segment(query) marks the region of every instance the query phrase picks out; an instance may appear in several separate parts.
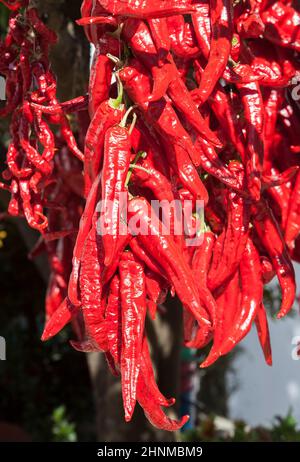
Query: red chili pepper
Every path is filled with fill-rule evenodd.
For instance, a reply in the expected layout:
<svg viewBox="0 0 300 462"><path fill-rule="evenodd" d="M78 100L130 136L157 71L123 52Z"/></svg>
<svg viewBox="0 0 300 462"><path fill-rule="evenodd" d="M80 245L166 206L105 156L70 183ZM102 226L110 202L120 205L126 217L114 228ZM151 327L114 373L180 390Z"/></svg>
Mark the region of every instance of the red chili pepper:
<svg viewBox="0 0 300 462"><path fill-rule="evenodd" d="M74 306L80 305L80 301L78 298L78 287L79 273L83 250L84 245L91 228L94 211L95 211L98 197L98 192L101 178L99 174L95 179L86 202L85 208L80 221L79 230L73 252L73 257L72 262L73 268L70 277L68 291L68 295L69 299Z"/></svg>
<svg viewBox="0 0 300 462"><path fill-rule="evenodd" d="M267 251L278 278L282 293L282 298L280 310L277 317L280 318L286 315L292 307L294 301L296 288L295 279L295 274L282 234L273 214L265 200L261 200L260 202L252 205L252 211L254 226L256 232L261 242Z"/></svg>
<svg viewBox="0 0 300 462"><path fill-rule="evenodd" d="M241 291L241 298L240 307L237 308L235 316L233 320L233 324L231 328L219 349L219 354L222 355L226 354L247 335L251 328L253 322L256 317L262 303L263 295L263 286L261 266L259 255L255 247L250 238L249 237L240 265Z"/></svg>
<svg viewBox="0 0 300 462"><path fill-rule="evenodd" d="M204 57L204 58L208 59L209 54L210 50L211 36L210 10L208 3L202 3L197 6L197 12L192 14L192 21L194 28L195 34L197 39L198 45Z"/></svg>
<svg viewBox="0 0 300 462"><path fill-rule="evenodd" d="M137 389L137 399L144 411L147 418L154 426L163 430L172 431L178 430L188 421L189 417L187 415L183 417L178 421L170 418L165 414L161 408L161 406L171 405L172 401L166 403L164 399L162 399L161 394L158 395L157 388L153 389L153 379L152 370L150 376L148 367L143 368L144 360L144 356L143 354L141 366L141 369L138 380Z"/></svg>
<svg viewBox="0 0 300 462"><path fill-rule="evenodd" d="M89 99L87 95L85 96L80 96L68 101L55 105L48 106L44 106L40 104L34 103L30 103L30 106L35 110L45 114L52 115L58 114L62 111L69 114L69 113L78 112L87 108Z"/></svg>
<svg viewBox="0 0 300 462"><path fill-rule="evenodd" d="M93 57L93 61L90 74L89 85L89 108L90 116L93 117L100 104L107 100L108 100L110 91L114 63L107 54L118 57L121 52L120 43L116 38L112 37L108 34L103 34L98 43Z"/></svg>
<svg viewBox="0 0 300 462"><path fill-rule="evenodd" d="M192 268L195 273L195 277L198 282L199 288L200 297L202 302L206 307L211 317L213 324L214 324L216 320L216 316L217 306L215 301L212 295L207 286L207 277L210 266L215 239L214 234L209 231L203 234L203 241L201 245L197 248L194 254L192 262Z"/></svg>
<svg viewBox="0 0 300 462"><path fill-rule="evenodd" d="M300 17L300 13L290 5L285 5L282 1L277 1L262 13L261 17L265 24L265 29L264 36L269 40L281 46L285 46L295 50L300 51L300 32L296 25L299 25Z"/></svg>
<svg viewBox="0 0 300 462"><path fill-rule="evenodd" d="M276 272L274 271L273 266L269 259L267 257L263 256L260 257L263 283L266 284L267 284L276 276Z"/></svg>
<svg viewBox="0 0 300 462"><path fill-rule="evenodd" d="M161 222L158 228L151 218L151 210L149 205L145 199L141 198L135 198L129 202L128 219L134 218L140 220L141 226L148 230L147 236L142 233L137 235L137 240L146 251L155 261L161 265L170 280L174 286L178 296L187 308L201 324L210 326L206 313L201 306L198 292L193 275L185 260L177 253L175 243L173 239L164 228ZM130 227L132 224L129 220L129 231L133 232Z"/></svg>
<svg viewBox="0 0 300 462"><path fill-rule="evenodd" d="M145 23L142 21L134 19L127 19L124 24L122 31L123 36L133 51L135 56L150 70L153 78L153 87L151 95L149 95L145 101L157 101L164 97L170 83L176 76L175 69L172 63L171 64L167 58L161 66L159 57L157 54L157 50L153 42L150 31Z"/></svg>
<svg viewBox="0 0 300 462"><path fill-rule="evenodd" d="M264 305L262 303L258 310L257 315L255 321L257 331L259 339L264 355L266 363L270 366L272 366L272 353L268 323L267 317Z"/></svg>
<svg viewBox="0 0 300 462"><path fill-rule="evenodd" d="M120 280L119 275L115 275L110 284L110 293L108 299L107 306L105 312L106 328L107 332L108 346L110 352L114 360L116 365L121 365L122 338L122 312L120 292Z"/></svg>
<svg viewBox="0 0 300 462"><path fill-rule="evenodd" d="M109 101L104 101L98 108L90 124L87 132L85 141L84 162L85 191L85 195L88 195L92 184L96 177L99 175L102 164L104 151L103 146L105 134L109 128L121 122L121 120L124 115L124 107L122 106L115 108L113 103Z"/></svg>
<svg viewBox="0 0 300 462"><path fill-rule="evenodd" d="M216 241L213 254L213 258L210 270L208 274L208 287L213 291L222 286L236 271L243 255L248 238L250 219L250 209L247 200L243 198L234 192L228 192L227 199L227 216L228 221L226 227ZM229 166L232 171L239 171L238 176L242 181L243 175L240 164L233 162Z"/></svg>
<svg viewBox="0 0 300 462"><path fill-rule="evenodd" d="M125 414L125 420L130 422L135 407L136 397L136 392L140 368L145 319L147 308L145 293L145 278L143 266L132 254L125 253L119 264L120 282L120 289L122 308L122 338L121 361L122 391Z"/></svg>
<svg viewBox="0 0 300 462"><path fill-rule="evenodd" d="M150 270L156 274L161 276L164 277L164 273L163 270L160 265L159 262L155 262L152 258L147 252L139 243L138 239L135 237L133 237L130 242L130 248L135 256Z"/></svg>
<svg viewBox="0 0 300 462"><path fill-rule="evenodd" d="M38 12L36 8L29 8L27 11L27 18L34 29L40 36L46 40L51 44L55 44L57 42L57 38L56 34L43 23L39 17L39 16Z"/></svg>
<svg viewBox="0 0 300 462"><path fill-rule="evenodd" d="M174 15L166 19L167 26L171 41L171 48L173 53L177 56L182 57L186 59L190 58L194 58L200 54L200 50L196 44L192 46L189 45L188 41L186 25L183 15Z"/></svg>
<svg viewBox="0 0 300 462"><path fill-rule="evenodd" d="M221 130L224 130L224 134L225 140L228 136L243 161L245 158L245 142L243 137L242 128L238 116L237 112L231 103L229 98L224 88L220 85L216 85L214 92L212 96L209 100L209 104L210 104L213 111L221 126Z"/></svg>
<svg viewBox="0 0 300 462"><path fill-rule="evenodd" d="M98 0L101 6L108 12L115 16L136 17L142 19L156 18L174 15L175 14L184 14L193 12L195 9L190 0L181 0L180 2L177 0L166 0L162 1L158 0L129 0L125 2L121 0Z"/></svg>
<svg viewBox="0 0 300 462"><path fill-rule="evenodd" d="M261 192L261 178L263 163L263 156L264 152L263 139L264 109L262 97L259 85L257 82L242 85L240 84L237 85L240 92L243 103L246 123L247 143L247 156L245 165L246 169L247 181L249 190L254 200L259 200Z"/></svg>
<svg viewBox="0 0 300 462"><path fill-rule="evenodd" d="M233 17L232 4L230 0L211 0L210 4L211 36L211 42L209 58L208 62L201 77L201 80L199 88L197 92L198 97L202 104L206 101L211 94L215 86L215 85L222 75L226 67L230 55L232 36L233 38Z"/></svg>
<svg viewBox="0 0 300 462"><path fill-rule="evenodd" d="M125 185L129 168L131 156L131 139L130 132L126 126L127 115L125 115L123 121L119 124L107 129L104 142L104 157L102 175L102 194L101 198L104 209L103 220L103 224L108 227L102 237L105 256L104 265L109 266L115 258L118 236L120 232L119 225L119 218L122 211L120 208L121 204L121 194L126 192Z"/></svg>
<svg viewBox="0 0 300 462"><path fill-rule="evenodd" d="M6 1L4 0L0 0L3 5L4 5L12 11L16 11L25 6L25 2L26 4L29 2L19 1L8 0Z"/></svg>
<svg viewBox="0 0 300 462"><path fill-rule="evenodd" d="M156 48L158 52L158 59L159 63L164 64L165 59L170 51L171 45L170 38L168 32L168 26L165 18L151 18L153 19L148 19L148 23L153 41Z"/></svg>
<svg viewBox="0 0 300 462"><path fill-rule="evenodd" d="M166 399L159 390L156 382L152 365L150 355L148 343L144 335L143 343L141 361L140 370L140 374L146 381L148 390L150 391L153 398L156 403L161 406L169 407L176 403L174 398Z"/></svg>
<svg viewBox="0 0 300 462"><path fill-rule="evenodd" d="M240 298L241 296L239 284L239 271L236 271L232 277L223 293L216 298L218 306L216 327L214 332L213 345L207 357L200 367L207 367L213 363L219 358L220 348L223 342L227 337L227 335L232 325L235 315L240 303Z"/></svg>
<svg viewBox="0 0 300 462"><path fill-rule="evenodd" d="M80 288L81 310L85 324L87 339L94 347L97 351L108 351L108 344L106 322L104 316L105 310L105 306L102 299L102 293L101 273L103 269L103 252L99 246L99 241L97 237L95 222L85 242L80 270Z"/></svg>
<svg viewBox="0 0 300 462"><path fill-rule="evenodd" d="M289 201L287 213L288 213L287 218L284 238L287 245L289 249L293 249L295 245L295 241L298 236L300 232L300 222L299 218L300 204L300 172L298 172L293 188L292 192L290 196Z"/></svg>
<svg viewBox="0 0 300 462"><path fill-rule="evenodd" d="M287 222L289 205L290 196L291 188L291 182L285 182L285 183L271 187L267 189L267 193L273 203L273 209L277 216L277 210L278 212L278 220L280 224L282 229L285 230ZM277 171L276 169L272 168L271 173L272 174L276 175Z"/></svg>
<svg viewBox="0 0 300 462"><path fill-rule="evenodd" d="M52 316L47 322L43 332L42 337L41 336L42 341L46 341L58 334L69 322L70 324L72 317L78 312L77 308L73 309L72 305L65 298L64 300L58 309L54 312Z"/></svg>
<svg viewBox="0 0 300 462"><path fill-rule="evenodd" d="M271 147L273 142L275 132L280 100L280 94L278 90L274 89L269 89L264 91L264 108L265 112L264 123L264 172L269 172L272 167Z"/></svg>
<svg viewBox="0 0 300 462"><path fill-rule="evenodd" d="M149 124L154 125L160 134L169 158L170 164L178 175L183 185L192 192L193 195L207 201L207 192L200 178L189 157L194 148L190 138L180 123L176 114L169 103L163 100L151 103L146 102L150 85L149 78L133 66L126 68L120 72L120 76L125 86L127 92L134 102L140 106L144 113ZM170 146L170 139L173 141Z"/></svg>

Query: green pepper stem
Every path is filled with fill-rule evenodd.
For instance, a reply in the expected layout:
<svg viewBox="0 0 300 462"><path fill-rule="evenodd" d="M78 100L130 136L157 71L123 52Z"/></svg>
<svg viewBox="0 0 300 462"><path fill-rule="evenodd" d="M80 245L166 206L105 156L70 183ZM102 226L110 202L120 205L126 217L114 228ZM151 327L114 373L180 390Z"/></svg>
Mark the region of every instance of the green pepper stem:
<svg viewBox="0 0 300 462"><path fill-rule="evenodd" d="M133 161L130 165L130 167L128 171L125 183L125 187L128 188L128 186L132 173L134 167L136 168L137 166L136 165L137 161L141 158L145 158L147 155L147 153L143 151L139 151L136 155ZM139 166L138 167L142 168L144 167Z"/></svg>
<svg viewBox="0 0 300 462"><path fill-rule="evenodd" d="M123 100L124 92L123 85L119 76L119 74L117 71L115 74L117 82L118 91L118 95L116 99L110 98L109 100L109 104L112 108L117 109L121 109L122 104Z"/></svg>

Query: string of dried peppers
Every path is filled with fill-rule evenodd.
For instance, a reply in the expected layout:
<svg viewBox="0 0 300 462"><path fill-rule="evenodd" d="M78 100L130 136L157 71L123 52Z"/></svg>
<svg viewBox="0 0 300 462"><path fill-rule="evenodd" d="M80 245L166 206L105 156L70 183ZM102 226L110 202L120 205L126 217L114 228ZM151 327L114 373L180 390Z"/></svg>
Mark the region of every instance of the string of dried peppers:
<svg viewBox="0 0 300 462"><path fill-rule="evenodd" d="M165 398L158 389L151 361L145 326L147 315L154 320L168 293L177 294L183 304L184 344L192 348L201 348L212 342L210 353L201 366L207 367L245 338L254 322L267 364L272 363L268 323L263 301L263 287L276 276L283 294L278 319L290 311L295 300L296 286L292 260L300 262L300 206L299 137L300 107L295 86L300 79L300 14L296 1L254 0L235 1L225 0L84 0L78 24L84 27L87 38L95 47L88 94L60 104L56 95L56 80L49 63L49 46L56 44L56 35L43 23L30 0L0 1L11 10L7 35L0 45L0 74L6 78L7 103L0 111L0 117L10 117L10 143L1 187L12 194L8 210L12 216L24 216L30 226L40 231L41 237L30 257L46 250L52 271L46 301L47 320L42 340L52 338L71 321L78 338L71 345L79 351L103 351L113 374L121 375L125 420L131 420L137 400L154 426L167 430L177 430L187 421L188 415L178 421L170 419L161 408L173 405L174 400ZM177 224L184 221L183 210L168 209L167 224L154 209L154 201L189 203L190 224L177 233ZM87 133L81 130L83 153L78 146L69 121L77 115L79 122L90 117ZM198 200L203 201L204 209L200 229L193 225L199 221Z"/></svg>

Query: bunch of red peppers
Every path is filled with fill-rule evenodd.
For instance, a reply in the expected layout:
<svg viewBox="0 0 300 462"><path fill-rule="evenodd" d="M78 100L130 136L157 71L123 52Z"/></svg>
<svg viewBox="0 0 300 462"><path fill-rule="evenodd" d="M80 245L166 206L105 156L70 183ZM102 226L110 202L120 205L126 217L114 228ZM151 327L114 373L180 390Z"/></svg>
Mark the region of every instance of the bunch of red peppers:
<svg viewBox="0 0 300 462"><path fill-rule="evenodd" d="M56 36L42 21L30 1L2 1L11 11L7 36L0 44L0 74L6 77L7 104L0 112L3 117L10 116L10 143L1 187L12 193L8 213L25 217L29 225L41 231L41 237L31 256L47 250L52 271L47 296L47 321L42 340L52 337L71 321L78 338L70 344L79 351L103 351L113 374L121 376L125 419L130 422L137 400L153 425L166 430L177 430L187 421L188 415L178 421L170 419L162 409L175 403L162 395L157 386L145 329L146 317L155 320L168 294L175 295L183 302L184 346L199 349L211 343L210 352L201 366L205 368L233 349L255 324L266 362L271 365L272 357L267 317L263 302L263 287L277 276L282 296L278 318L284 317L291 309L295 300L296 286L292 260L300 262L300 135L300 93L297 89L300 81L300 13L295 0L84 0L78 22L95 48L87 95L62 103L57 100L55 79L49 63L49 46L56 42ZM179 218L171 207L168 213L168 230L159 213L153 221L153 200L190 205L190 221L181 233L176 233L176 222L184 220L182 208ZM77 117L80 133L73 134L70 124ZM99 230L99 221L109 224L110 233ZM200 220L197 204L200 200L204 206Z"/></svg>

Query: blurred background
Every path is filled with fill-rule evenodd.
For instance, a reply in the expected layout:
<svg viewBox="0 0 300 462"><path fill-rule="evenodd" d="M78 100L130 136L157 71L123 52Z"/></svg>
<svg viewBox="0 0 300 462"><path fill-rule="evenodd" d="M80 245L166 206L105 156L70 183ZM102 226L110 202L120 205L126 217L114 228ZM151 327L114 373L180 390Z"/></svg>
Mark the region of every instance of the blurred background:
<svg viewBox="0 0 300 462"><path fill-rule="evenodd" d="M179 435L157 431L148 424L141 411L137 408L132 423L124 424L119 381L111 377L101 355L95 354L84 355L72 349L68 341L75 335L67 329L55 339L45 344L40 341L44 319L43 309L49 271L47 262L43 256L31 261L27 255L39 236L22 221L6 217L7 196L0 191L0 292L1 296L0 335L6 342L6 360L0 360L0 441L182 441L219 441L223 440L250 441L279 441L300 440L298 425L300 421L300 363L297 359L297 343L300 339L300 323L298 303L290 317L280 321L273 319L278 305L278 289L275 283L266 292L266 303L269 313L274 365L269 368L265 363L254 330L235 351L206 370L199 370L198 365L206 352L190 352L181 347L181 312L179 303L175 299L169 300L154 328L149 329L153 357L156 365L159 385L164 394L177 397L177 414L191 414L190 421ZM61 100L66 100L83 93L86 89L90 56L90 51L81 29L73 24L79 16L81 0L45 0L38 5L49 25L59 33L60 43L52 52L53 67L57 75ZM3 168L8 137L7 124L0 120L0 160ZM7 10L0 5L0 34L4 33L7 22ZM300 282L300 269L296 269Z"/></svg>

